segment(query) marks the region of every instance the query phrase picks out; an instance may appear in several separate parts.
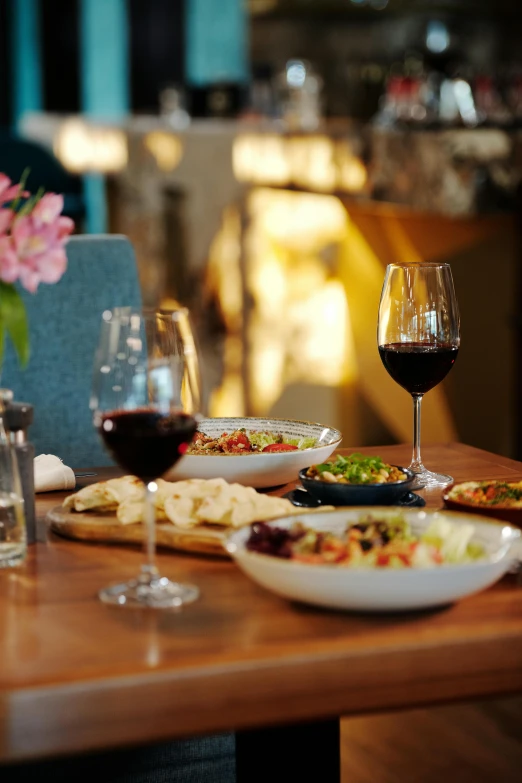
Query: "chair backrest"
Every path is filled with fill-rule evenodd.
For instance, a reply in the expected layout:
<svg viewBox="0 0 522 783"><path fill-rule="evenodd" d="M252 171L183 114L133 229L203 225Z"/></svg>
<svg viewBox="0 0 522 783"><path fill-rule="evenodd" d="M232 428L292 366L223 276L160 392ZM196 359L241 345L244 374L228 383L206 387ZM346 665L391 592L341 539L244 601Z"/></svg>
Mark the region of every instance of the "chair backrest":
<svg viewBox="0 0 522 783"><path fill-rule="evenodd" d="M94 356L98 341L103 311L120 306L141 306L141 294L134 251L128 239L122 236L79 236L71 237L67 244L68 268L62 279L55 285L41 285L34 296L21 291L26 304L30 325L31 357L26 369L20 369L11 345L7 343L1 378L2 387L12 389L16 401L31 403L34 407L34 421L29 434L37 453L52 453L72 467L81 467L112 464L93 425L89 404Z"/></svg>

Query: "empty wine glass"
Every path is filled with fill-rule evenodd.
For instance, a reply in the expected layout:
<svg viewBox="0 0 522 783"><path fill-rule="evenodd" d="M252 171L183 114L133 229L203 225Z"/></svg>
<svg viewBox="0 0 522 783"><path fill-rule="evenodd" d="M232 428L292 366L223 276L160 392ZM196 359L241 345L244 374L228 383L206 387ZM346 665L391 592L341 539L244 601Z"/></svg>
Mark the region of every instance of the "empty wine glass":
<svg viewBox="0 0 522 783"><path fill-rule="evenodd" d="M184 454L196 430L200 406L199 369L195 345L186 308L171 310L132 309L127 307L104 312L95 363L91 401L95 424L107 449L124 471L137 477L145 484L144 524L147 559L138 577L130 582L112 585L100 591L99 596L103 602L124 606L177 607L195 600L200 593L196 586L173 582L159 574L155 561L156 483Z"/></svg>
<svg viewBox="0 0 522 783"><path fill-rule="evenodd" d="M432 487L445 486L453 480L451 476L427 470L422 463L420 446L421 430L421 404L423 395L442 381L456 360L460 344L460 319L451 270L448 263L422 263L418 264L391 264L387 266L380 300L378 322L378 348L383 364L392 378L412 395L414 407L414 429L412 462L409 467L417 476L416 487Z"/></svg>

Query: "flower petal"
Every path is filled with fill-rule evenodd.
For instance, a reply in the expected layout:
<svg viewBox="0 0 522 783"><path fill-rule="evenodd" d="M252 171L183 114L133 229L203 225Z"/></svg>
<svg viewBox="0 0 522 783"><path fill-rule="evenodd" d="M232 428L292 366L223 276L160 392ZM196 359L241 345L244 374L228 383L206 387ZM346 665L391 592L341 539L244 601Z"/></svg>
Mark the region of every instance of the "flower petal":
<svg viewBox="0 0 522 783"><path fill-rule="evenodd" d="M38 220L45 224L53 223L58 217L62 211L64 203L63 196L55 193L47 193L40 199L32 211L32 215L36 221Z"/></svg>
<svg viewBox="0 0 522 783"><path fill-rule="evenodd" d="M55 283L61 278L65 271L67 266L67 259L65 250L61 247L52 248L38 259L38 271L41 282L48 283Z"/></svg>
<svg viewBox="0 0 522 783"><path fill-rule="evenodd" d="M11 184L11 180L8 176L3 173L0 173L0 198L1 198L4 192L8 190L8 189Z"/></svg>
<svg viewBox="0 0 522 783"><path fill-rule="evenodd" d="M74 222L71 218L64 216L60 216L57 221L58 234L58 238L63 239L69 236L74 230L75 226Z"/></svg>
<svg viewBox="0 0 522 783"><path fill-rule="evenodd" d="M9 188L0 194L0 204L8 203L14 201L16 198L21 197L27 198L30 194L28 191L21 191L19 183Z"/></svg>
<svg viewBox="0 0 522 783"><path fill-rule="evenodd" d="M1 234L5 233L10 226L14 217L14 214L12 210L0 208L0 232Z"/></svg>
<svg viewBox="0 0 522 783"><path fill-rule="evenodd" d="M36 293L38 286L40 282L40 277L37 271L28 266L22 266L20 269L20 273L19 278L22 285L29 293Z"/></svg>
<svg viewBox="0 0 522 783"><path fill-rule="evenodd" d="M31 216L23 216L21 217L16 217L11 228L11 233L16 250L18 253L23 255L26 251L26 246L30 238L33 234L35 230Z"/></svg>
<svg viewBox="0 0 522 783"><path fill-rule="evenodd" d="M18 257L13 248L12 243L9 237L2 237L0 240L0 279L7 283L13 283L18 279L20 270L20 265Z"/></svg>

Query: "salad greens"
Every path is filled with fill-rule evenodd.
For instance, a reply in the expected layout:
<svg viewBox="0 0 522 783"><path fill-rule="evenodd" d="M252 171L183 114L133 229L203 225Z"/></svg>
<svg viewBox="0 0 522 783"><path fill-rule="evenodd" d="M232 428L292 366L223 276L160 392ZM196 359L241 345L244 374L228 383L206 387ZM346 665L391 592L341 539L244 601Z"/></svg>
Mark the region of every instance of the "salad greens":
<svg viewBox="0 0 522 783"><path fill-rule="evenodd" d="M291 438L291 437L285 435L269 432L249 432L248 436L250 443L260 451L267 446L278 443L282 443L295 446L300 450L314 447L316 444L316 438L312 437Z"/></svg>
<svg viewBox="0 0 522 783"><path fill-rule="evenodd" d="M402 515L381 515L362 515L356 523L347 525L343 533L335 533L308 526L297 520L290 528L284 529L260 522L253 525L246 547L251 551L311 564L345 566L359 568L384 568L393 569L416 568L430 568L447 564L465 564L484 558L487 554L481 545L471 541L474 531L473 525L464 523L453 523L443 517L435 518L423 532L415 533Z"/></svg>
<svg viewBox="0 0 522 783"><path fill-rule="evenodd" d="M445 562L450 563L466 563L484 557L484 549L478 544L471 542L474 531L473 525L465 523L457 525L446 519L438 518L432 522L420 538L423 543L436 547L440 552Z"/></svg>

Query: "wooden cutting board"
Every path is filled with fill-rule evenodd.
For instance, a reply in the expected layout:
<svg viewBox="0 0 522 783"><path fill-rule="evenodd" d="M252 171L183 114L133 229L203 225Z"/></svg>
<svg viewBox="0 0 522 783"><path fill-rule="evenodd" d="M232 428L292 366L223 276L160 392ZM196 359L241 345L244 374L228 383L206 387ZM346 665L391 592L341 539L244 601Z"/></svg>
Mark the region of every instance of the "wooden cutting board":
<svg viewBox="0 0 522 783"><path fill-rule="evenodd" d="M144 533L142 524L123 525L116 520L115 514L102 514L94 512L74 512L65 510L62 506L56 506L47 513L46 519L52 532L67 538L89 542L124 544L142 544L144 540ZM220 529L215 526L200 525L187 529L177 527L170 522L161 522L156 524L156 534L157 546L187 552L230 557L224 547L225 537L233 528Z"/></svg>
<svg viewBox="0 0 522 783"><path fill-rule="evenodd" d="M115 514L88 512L77 512L66 510L61 506L55 506L45 516L51 530L58 535L71 539L89 542L123 544L142 544L144 540L144 532L141 524L123 525L117 521ZM156 538L157 546L186 552L229 557L224 545L226 537L234 528L221 528L215 525L199 525L192 528L180 528L169 522L156 523ZM320 508L300 509L302 515L323 511L333 510L334 506L325 506Z"/></svg>

